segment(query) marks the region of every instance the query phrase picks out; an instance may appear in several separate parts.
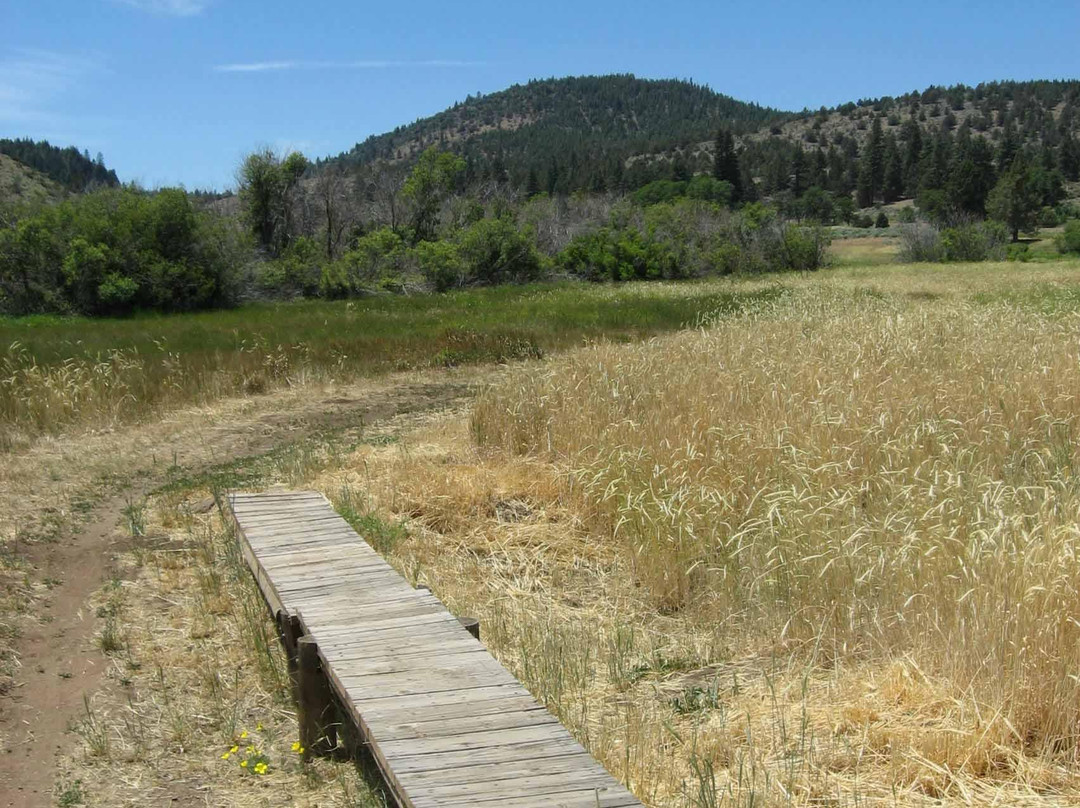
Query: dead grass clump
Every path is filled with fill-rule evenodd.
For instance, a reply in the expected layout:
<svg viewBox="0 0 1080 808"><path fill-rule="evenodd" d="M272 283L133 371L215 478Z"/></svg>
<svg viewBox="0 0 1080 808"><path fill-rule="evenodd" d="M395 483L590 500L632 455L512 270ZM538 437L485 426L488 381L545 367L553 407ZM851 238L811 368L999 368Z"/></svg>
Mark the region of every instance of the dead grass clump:
<svg viewBox="0 0 1080 808"><path fill-rule="evenodd" d="M285 663L275 630L239 555L235 540L216 514L192 515L189 503L171 495L156 508L131 510L148 537L119 559L131 577L114 580L94 598L100 621L99 644L109 655L111 685L86 702L84 714L73 728L83 742L82 750L62 766L61 781L79 783L80 795L88 804L139 805L194 800L201 804L230 805L383 806L352 765L305 758L297 747L298 734Z"/></svg>
<svg viewBox="0 0 1080 808"><path fill-rule="evenodd" d="M1077 786L1066 772L1078 755L1080 612L1076 402L1080 389L1076 318L1048 318L1009 307L838 293L828 289L800 294L704 329L635 346L595 346L538 369L526 369L480 397L470 427L479 446L550 464L563 479L564 504L598 541L617 554L655 612L687 626L712 618L711 647L773 649L808 683L825 675L831 703L866 677L887 677L870 701L847 715L872 714L855 746L860 768L888 759L890 785L934 798L974 799L987 789L1016 788L1015 798ZM800 694L790 699L810 716L793 715L778 698L773 724L815 726L816 699ZM713 764L734 765L729 753Z"/></svg>

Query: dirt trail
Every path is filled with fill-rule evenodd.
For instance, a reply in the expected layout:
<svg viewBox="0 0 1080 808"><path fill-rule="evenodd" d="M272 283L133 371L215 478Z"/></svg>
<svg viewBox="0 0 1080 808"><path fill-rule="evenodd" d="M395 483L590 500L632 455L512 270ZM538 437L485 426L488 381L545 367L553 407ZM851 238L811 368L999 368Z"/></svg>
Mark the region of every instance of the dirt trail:
<svg viewBox="0 0 1080 808"><path fill-rule="evenodd" d="M167 423L136 427L113 434L72 438L61 445L38 446L17 458L3 458L7 481L17 481L0 492L0 508L7 507L8 533L14 525L32 524L46 502L54 511L58 502L71 510L72 501L85 490L78 478L94 472L113 475L113 493L88 508L83 528L65 529L56 540L32 543L22 550L21 563L33 582L26 592L48 590L44 596L28 594L31 614L14 646L20 663L8 691L0 695L0 807L53 805L57 758L71 741L70 728L84 710L83 700L97 690L110 661L94 645L95 619L87 601L108 579L113 554L126 539L122 524L126 507L166 481L169 470L161 460L168 457L187 474L237 458L261 454L321 430L360 425L368 426L398 415L442 409L463 401L479 383L498 371L480 368L463 371L404 375L323 390L289 391L259 399L225 402L211 410L194 410L172 416Z"/></svg>

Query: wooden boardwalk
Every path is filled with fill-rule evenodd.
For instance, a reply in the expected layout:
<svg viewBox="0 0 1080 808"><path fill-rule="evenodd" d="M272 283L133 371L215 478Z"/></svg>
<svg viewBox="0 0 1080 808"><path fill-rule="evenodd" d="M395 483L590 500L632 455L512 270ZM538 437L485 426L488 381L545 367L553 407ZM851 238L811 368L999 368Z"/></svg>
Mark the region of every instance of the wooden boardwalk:
<svg viewBox="0 0 1080 808"><path fill-rule="evenodd" d="M257 494L232 494L229 499L243 554L269 606L281 625L296 625L308 644L317 647L318 661L337 700L373 756L398 804L412 808L472 806L519 808L618 808L642 804L613 778L429 592L414 589L361 538L322 495L311 491Z"/></svg>

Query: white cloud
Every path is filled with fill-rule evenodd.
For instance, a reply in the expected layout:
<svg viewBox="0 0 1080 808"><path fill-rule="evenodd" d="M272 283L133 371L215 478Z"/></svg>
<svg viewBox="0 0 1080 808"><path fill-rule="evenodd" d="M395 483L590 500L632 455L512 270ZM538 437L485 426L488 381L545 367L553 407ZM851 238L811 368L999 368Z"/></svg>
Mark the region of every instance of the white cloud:
<svg viewBox="0 0 1080 808"><path fill-rule="evenodd" d="M246 73L294 70L347 70L403 68L456 68L480 66L483 62L452 60L429 60L415 61L381 60L319 61L281 60L260 62L223 64L214 66L213 71L228 73Z"/></svg>
<svg viewBox="0 0 1080 808"><path fill-rule="evenodd" d="M210 5L211 0L112 0L140 10L159 15L185 17L198 15Z"/></svg>
<svg viewBox="0 0 1080 808"><path fill-rule="evenodd" d="M67 93L76 89L90 78L105 72L99 63L89 58L41 50L19 49L10 56L0 59L0 122L11 124L54 125L66 122L66 118L53 110Z"/></svg>
<svg viewBox="0 0 1080 808"><path fill-rule="evenodd" d="M292 69L297 66L297 62L285 61L279 61L275 62L264 62L244 63L217 65L213 69L218 72L256 72L275 71Z"/></svg>

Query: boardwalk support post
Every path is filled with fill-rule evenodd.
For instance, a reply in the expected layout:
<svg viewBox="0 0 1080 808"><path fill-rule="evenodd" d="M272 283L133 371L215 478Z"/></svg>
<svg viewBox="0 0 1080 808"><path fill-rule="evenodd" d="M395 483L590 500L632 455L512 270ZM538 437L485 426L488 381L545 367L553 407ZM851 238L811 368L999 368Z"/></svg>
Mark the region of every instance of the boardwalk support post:
<svg viewBox="0 0 1080 808"><path fill-rule="evenodd" d="M475 639L480 640L480 623L479 619L472 617L459 617L458 620L461 624Z"/></svg>
<svg viewBox="0 0 1080 808"><path fill-rule="evenodd" d="M286 653L290 675L295 679L297 667L297 645L304 632L298 616L290 614L285 611L278 611L277 616L278 629Z"/></svg>
<svg viewBox="0 0 1080 808"><path fill-rule="evenodd" d="M297 640L297 694L300 743L311 754L323 756L332 755L337 746L336 711L328 679L322 667L316 642L308 635Z"/></svg>
<svg viewBox="0 0 1080 808"><path fill-rule="evenodd" d="M478 618L463 616L457 618L463 627L476 639L480 640L480 622ZM415 588L433 595L431 588L426 585L421 584Z"/></svg>

